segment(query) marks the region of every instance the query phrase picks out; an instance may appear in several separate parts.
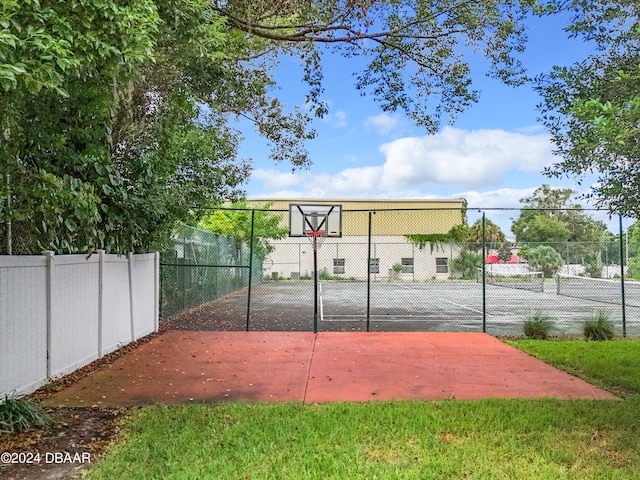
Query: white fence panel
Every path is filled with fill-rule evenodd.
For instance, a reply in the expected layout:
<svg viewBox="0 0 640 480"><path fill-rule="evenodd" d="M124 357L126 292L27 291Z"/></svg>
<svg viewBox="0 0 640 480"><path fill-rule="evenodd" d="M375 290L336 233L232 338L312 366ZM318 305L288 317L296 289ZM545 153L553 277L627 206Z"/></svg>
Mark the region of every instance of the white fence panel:
<svg viewBox="0 0 640 480"><path fill-rule="evenodd" d="M134 340L140 338L158 330L159 308L159 282L149 280L159 278L159 255L153 253L149 254L142 254L131 256L131 276L132 296L136 301L132 302L132 315L133 313L132 329Z"/></svg>
<svg viewBox="0 0 640 480"><path fill-rule="evenodd" d="M107 354L132 341L131 328L131 299L130 295L128 257L105 256L102 265L102 303L103 307L102 314L100 355Z"/></svg>
<svg viewBox="0 0 640 480"><path fill-rule="evenodd" d="M32 392L52 378L69 373L118 348L158 329L159 254L148 254L124 256L107 255L101 252L89 257L84 255L0 256L0 398L7 394L24 394Z"/></svg>
<svg viewBox="0 0 640 480"><path fill-rule="evenodd" d="M87 258L83 255L62 255L51 257L50 273L51 277L50 338L50 377L60 376L71 372L98 358L99 279L99 267L98 254Z"/></svg>
<svg viewBox="0 0 640 480"><path fill-rule="evenodd" d="M45 382L47 375L47 292L46 284L47 258L42 256L20 258L0 256L0 395L16 392L33 391Z"/></svg>

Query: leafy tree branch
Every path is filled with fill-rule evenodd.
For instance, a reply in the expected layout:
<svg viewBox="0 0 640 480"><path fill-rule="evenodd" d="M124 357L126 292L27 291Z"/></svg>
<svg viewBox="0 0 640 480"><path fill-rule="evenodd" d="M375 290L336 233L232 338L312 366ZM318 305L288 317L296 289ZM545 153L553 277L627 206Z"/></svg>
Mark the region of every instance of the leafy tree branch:
<svg viewBox="0 0 640 480"><path fill-rule="evenodd" d="M415 122L431 131L436 131L444 113L453 118L477 99L477 92L472 89L469 67L460 54L461 48L482 49L492 65L492 75L516 85L524 80L521 63L512 55L523 50L526 37L522 24L523 17L532 11L535 2L499 1L487 0L471 3L454 0L435 2L427 0L389 1L357 0L321 0L301 2L274 0L257 3L249 0L213 1L213 9L228 20L229 25L251 36L278 43L283 52L299 55L305 66L305 80L310 86L308 100L318 116L327 112L321 100L322 88L321 55L328 52L338 52L348 57L359 56L367 59L369 65L357 75L356 88L364 94L370 90L385 110L404 109Z"/></svg>

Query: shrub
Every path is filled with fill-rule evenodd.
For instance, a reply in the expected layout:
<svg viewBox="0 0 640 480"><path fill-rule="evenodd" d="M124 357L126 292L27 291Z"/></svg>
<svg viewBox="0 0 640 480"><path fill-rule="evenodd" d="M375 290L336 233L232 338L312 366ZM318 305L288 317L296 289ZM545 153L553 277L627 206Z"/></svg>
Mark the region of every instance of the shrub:
<svg viewBox="0 0 640 480"><path fill-rule="evenodd" d="M13 434L22 432L32 427L40 427L47 428L51 425L52 421L49 415L36 404L29 400L10 398L6 395L4 400L0 405L0 433L6 433Z"/></svg>
<svg viewBox="0 0 640 480"><path fill-rule="evenodd" d="M603 340L611 340L614 336L614 324L610 321L607 313L603 311L598 312L584 322L583 329L584 336L586 340L594 340L598 341Z"/></svg>
<svg viewBox="0 0 640 480"><path fill-rule="evenodd" d="M332 276L331 276L326 268L324 268L319 272L318 276L319 280L331 280L332 278Z"/></svg>
<svg viewBox="0 0 640 480"><path fill-rule="evenodd" d="M595 260L591 262L588 262L585 266L585 272L589 277L594 278L601 278L602 274L602 270L603 266L601 262Z"/></svg>
<svg viewBox="0 0 640 480"><path fill-rule="evenodd" d="M627 275L629 278L640 279L640 257L635 257L637 258L631 258L629 262L628 273Z"/></svg>
<svg viewBox="0 0 640 480"><path fill-rule="evenodd" d="M527 338L536 339L547 339L551 330L554 326L554 322L552 318L539 311L526 319L524 323L524 334Z"/></svg>
<svg viewBox="0 0 640 480"><path fill-rule="evenodd" d="M529 262L532 268L543 271L546 278L552 277L564 263L564 261L558 252L550 246L543 245L526 252L526 258Z"/></svg>
<svg viewBox="0 0 640 480"><path fill-rule="evenodd" d="M450 267L452 271L460 274L464 278L474 278L476 271L476 269L482 266L482 255L471 251L463 250L457 258L450 260Z"/></svg>
<svg viewBox="0 0 640 480"><path fill-rule="evenodd" d="M402 263L397 263L392 266L392 270L397 273L402 273L404 269L404 267Z"/></svg>

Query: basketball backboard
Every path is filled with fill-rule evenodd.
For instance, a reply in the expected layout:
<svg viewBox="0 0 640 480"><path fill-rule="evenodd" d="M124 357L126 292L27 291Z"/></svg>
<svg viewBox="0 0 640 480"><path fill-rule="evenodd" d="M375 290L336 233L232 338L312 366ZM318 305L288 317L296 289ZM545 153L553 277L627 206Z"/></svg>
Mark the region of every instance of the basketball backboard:
<svg viewBox="0 0 640 480"><path fill-rule="evenodd" d="M289 237L302 237L307 236L305 232L320 232L324 233L326 237L342 237L342 206L333 204L290 204L289 209Z"/></svg>

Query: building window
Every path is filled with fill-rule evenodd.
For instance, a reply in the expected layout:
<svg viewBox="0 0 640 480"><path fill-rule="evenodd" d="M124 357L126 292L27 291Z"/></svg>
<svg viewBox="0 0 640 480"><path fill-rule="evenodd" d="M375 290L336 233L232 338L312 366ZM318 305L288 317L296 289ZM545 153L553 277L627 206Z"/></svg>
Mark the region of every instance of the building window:
<svg viewBox="0 0 640 480"><path fill-rule="evenodd" d="M403 269L402 268L402 273L414 273L414 259L412 258L402 258L401 261Z"/></svg>
<svg viewBox="0 0 640 480"><path fill-rule="evenodd" d="M448 258L436 258L436 273L448 273Z"/></svg>
<svg viewBox="0 0 640 480"><path fill-rule="evenodd" d="M336 274L344 274L345 272L345 259L343 258L335 258L337 259L333 259L333 273Z"/></svg>
<svg viewBox="0 0 640 480"><path fill-rule="evenodd" d="M379 258L371 258L370 261L370 268L369 272L372 274L378 274L380 273L379 268Z"/></svg>

